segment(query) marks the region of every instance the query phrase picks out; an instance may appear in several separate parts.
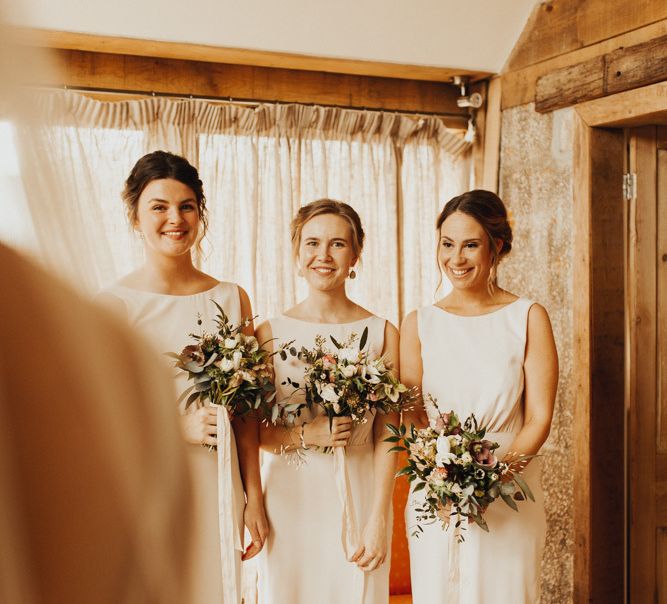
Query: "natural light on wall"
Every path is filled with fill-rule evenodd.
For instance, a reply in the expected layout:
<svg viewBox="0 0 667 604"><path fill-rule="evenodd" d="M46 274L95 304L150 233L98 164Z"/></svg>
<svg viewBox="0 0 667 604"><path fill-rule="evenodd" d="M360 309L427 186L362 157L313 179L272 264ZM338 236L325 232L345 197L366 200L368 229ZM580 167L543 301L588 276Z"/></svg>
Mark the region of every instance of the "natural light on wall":
<svg viewBox="0 0 667 604"><path fill-rule="evenodd" d="M0 195L2 199L3 216L0 222L0 240L32 255L37 252L37 242L33 228L20 173L20 169L17 149L15 143L14 129L11 123L7 121L0 121Z"/></svg>

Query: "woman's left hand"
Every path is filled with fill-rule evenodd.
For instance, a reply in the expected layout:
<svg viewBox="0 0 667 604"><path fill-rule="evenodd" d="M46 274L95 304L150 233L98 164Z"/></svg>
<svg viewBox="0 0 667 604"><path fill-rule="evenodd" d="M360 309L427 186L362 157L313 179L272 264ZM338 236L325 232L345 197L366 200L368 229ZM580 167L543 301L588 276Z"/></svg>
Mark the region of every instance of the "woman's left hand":
<svg viewBox="0 0 667 604"><path fill-rule="evenodd" d="M261 551L268 536L269 532L269 527L263 503L260 499L259 501L250 501L246 504L244 512L244 522L250 534L252 541L246 549L242 557L243 561L251 559Z"/></svg>
<svg viewBox="0 0 667 604"><path fill-rule="evenodd" d="M387 553L387 529L385 519L375 516L368 522L364 528L361 539L361 544L352 556L351 561L356 563L360 569L367 572L372 571L378 568L384 563Z"/></svg>

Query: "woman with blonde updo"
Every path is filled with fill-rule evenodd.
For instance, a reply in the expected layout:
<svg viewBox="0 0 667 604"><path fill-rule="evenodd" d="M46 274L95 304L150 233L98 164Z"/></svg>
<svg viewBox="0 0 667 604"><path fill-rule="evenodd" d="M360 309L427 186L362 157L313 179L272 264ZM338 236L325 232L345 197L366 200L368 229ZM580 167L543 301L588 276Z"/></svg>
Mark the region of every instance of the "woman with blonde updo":
<svg viewBox="0 0 667 604"><path fill-rule="evenodd" d="M260 442L263 452L262 473L265 492L265 503L271 534L260 557L259 574L259 601L264 604L386 604L388 597L389 552L392 525L391 504L395 456L386 452L392 446L384 442L386 422L396 423L398 416L367 414L367 422L353 427L349 417L334 418L331 428L322 410L302 412L294 427L268 426L260 428ZM371 356L386 355L396 368L398 356L398 331L388 321L373 315L346 296L346 280L356 278L355 267L361 255L364 233L359 216L349 204L322 198L301 208L292 222L291 235L295 261L300 275L308 283L308 297L283 314L261 325L258 330L259 341L295 341L295 347L313 348L317 335L343 341L353 333L360 335L368 327L368 348ZM334 471L334 456L322 450L328 447L345 447L345 458L349 476L349 494L359 528L356 542L345 548L342 536L348 525L338 493ZM277 394L279 401L293 391L285 379L303 382L304 364L296 358L288 356L286 361L274 356ZM298 453L305 460L299 467L291 462Z"/></svg>
<svg viewBox="0 0 667 604"><path fill-rule="evenodd" d="M543 306L498 287L496 272L499 261L512 250L512 234L504 204L495 193L475 189L448 201L437 220L439 267L452 283L452 291L437 303L414 311L405 318L401 330L401 365L403 382L433 396L437 401L406 415L405 421L422 427L436 424L440 414L454 410L462 420L471 413L488 429L486 439L500 443L497 455L537 454L549 435L558 378L558 360L549 318ZM546 528L539 458L531 460L524 473L537 501L520 502L518 514L500 501L493 502L485 514L490 533L473 524L465 527L463 543L457 543L454 522L444 532L439 522L422 526L423 532L414 535L424 491L410 493L406 511L414 603L530 604L539 601L540 566Z"/></svg>

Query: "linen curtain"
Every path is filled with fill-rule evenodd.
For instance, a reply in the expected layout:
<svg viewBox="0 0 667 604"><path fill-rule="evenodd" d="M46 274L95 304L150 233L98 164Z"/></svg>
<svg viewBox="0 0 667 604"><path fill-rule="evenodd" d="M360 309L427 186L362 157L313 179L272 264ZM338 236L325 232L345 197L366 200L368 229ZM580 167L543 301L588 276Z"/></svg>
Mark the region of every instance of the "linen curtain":
<svg viewBox="0 0 667 604"><path fill-rule="evenodd" d="M470 187L470 150L459 132L448 130L437 117L419 118L396 114L314 106L265 104L253 106L158 98L110 102L95 100L73 92L39 93L40 122L21 126L19 153L28 209L42 257L57 270L65 273L91 292L110 284L142 263L142 245L127 223L119 193L132 166L142 154L161 148L187 157L200 171L210 215L209 231L197 262L202 269L218 278L235 281L246 288L261 319L277 315L305 294L305 285L294 270L289 235L289 222L300 205L324 196L348 202L359 212L367 235L357 279L349 284L350 297L375 313L396 322L410 309L433 301L438 278L435 260L435 218L444 201Z"/></svg>

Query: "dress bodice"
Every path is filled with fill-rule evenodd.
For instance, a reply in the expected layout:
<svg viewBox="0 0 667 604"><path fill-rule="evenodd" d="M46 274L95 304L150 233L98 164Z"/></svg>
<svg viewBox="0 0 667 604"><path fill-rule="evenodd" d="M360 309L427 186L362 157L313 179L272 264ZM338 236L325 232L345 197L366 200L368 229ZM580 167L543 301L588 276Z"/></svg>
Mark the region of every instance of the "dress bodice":
<svg viewBox="0 0 667 604"><path fill-rule="evenodd" d="M143 332L152 343L158 353L174 352L179 354L186 345L194 343L189 334L213 333L217 331L215 320L218 310L212 302L214 299L224 310L233 325L237 325L242 319L238 286L228 282L220 282L211 289L191 295L170 295L137 290L118 285L113 286L106 291L124 302L129 322ZM178 395L188 387L186 372L174 371ZM161 355L165 362L173 366L173 360L166 356Z"/></svg>
<svg viewBox="0 0 667 604"><path fill-rule="evenodd" d="M484 315L472 316L459 316L432 305L418 309L417 318L423 368L422 391L435 397L440 412L456 411L462 421L472 412L481 425L485 425L490 432L517 432L523 424L524 359L525 355L528 311L534 302L524 298L520 298L500 309Z"/></svg>

